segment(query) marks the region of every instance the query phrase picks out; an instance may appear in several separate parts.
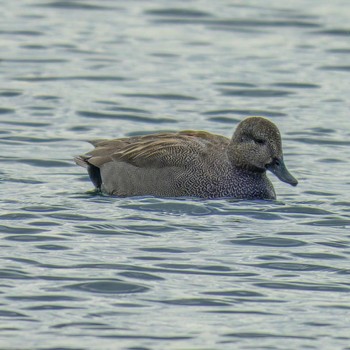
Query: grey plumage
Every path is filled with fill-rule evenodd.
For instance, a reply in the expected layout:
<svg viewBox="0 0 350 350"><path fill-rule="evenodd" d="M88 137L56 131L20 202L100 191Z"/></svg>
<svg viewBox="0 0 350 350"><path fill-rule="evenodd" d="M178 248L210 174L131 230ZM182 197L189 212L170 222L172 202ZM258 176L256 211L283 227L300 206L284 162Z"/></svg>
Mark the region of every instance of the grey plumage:
<svg viewBox="0 0 350 350"><path fill-rule="evenodd" d="M96 148L88 153L74 158L77 164L87 168L90 177L95 187L108 194L123 196L151 195L162 197L182 197L219 198L226 197L244 199L276 199L274 188L266 175L266 170L270 170L281 180L295 186L298 182L288 171L284 165L280 132L275 125L267 119L259 117L251 117L242 121L237 127L231 140L226 137L202 131L183 131L175 133L164 133L109 140L102 140L90 141Z"/></svg>

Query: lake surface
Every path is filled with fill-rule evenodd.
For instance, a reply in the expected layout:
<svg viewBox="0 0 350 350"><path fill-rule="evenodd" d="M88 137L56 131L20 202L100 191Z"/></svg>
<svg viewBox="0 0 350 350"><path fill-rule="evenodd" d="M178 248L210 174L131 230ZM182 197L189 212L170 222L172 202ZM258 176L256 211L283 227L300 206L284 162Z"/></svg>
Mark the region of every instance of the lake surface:
<svg viewBox="0 0 350 350"><path fill-rule="evenodd" d="M350 107L350 3L346 0L325 1L297 0L289 2L183 0L167 1L69 1L28 0L2 2L0 29L0 208L0 348L5 350L52 349L201 350L246 349L350 349ZM86 152L92 147L84 141L99 138L112 138L168 130L201 129L230 136L239 121L250 115L263 115L277 124L283 137L286 164L300 184L295 188L280 182L270 174L279 198L275 201L198 200L146 198L116 198L95 194L85 170L73 164L72 156Z"/></svg>

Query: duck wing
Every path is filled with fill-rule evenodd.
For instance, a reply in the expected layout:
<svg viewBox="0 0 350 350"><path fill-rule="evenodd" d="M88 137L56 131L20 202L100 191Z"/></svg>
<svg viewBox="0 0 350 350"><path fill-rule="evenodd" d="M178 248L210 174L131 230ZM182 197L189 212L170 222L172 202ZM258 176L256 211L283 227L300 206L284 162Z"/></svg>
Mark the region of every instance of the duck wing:
<svg viewBox="0 0 350 350"><path fill-rule="evenodd" d="M78 165L90 164L99 167L108 162L114 161L125 162L138 167L154 167L158 168L162 167L171 166L184 167L199 158L207 155L210 148L226 148L230 140L225 137L202 131L195 131L187 130L176 133L169 133L155 134L110 140L95 140L90 142L95 146L94 150L83 156L80 156L75 159Z"/></svg>

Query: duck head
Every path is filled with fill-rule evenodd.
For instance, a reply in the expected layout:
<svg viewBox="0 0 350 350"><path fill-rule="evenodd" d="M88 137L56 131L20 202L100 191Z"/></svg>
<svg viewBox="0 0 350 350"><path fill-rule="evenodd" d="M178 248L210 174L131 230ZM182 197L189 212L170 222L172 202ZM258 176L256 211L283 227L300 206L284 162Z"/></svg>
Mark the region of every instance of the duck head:
<svg viewBox="0 0 350 350"><path fill-rule="evenodd" d="M289 172L284 164L282 148L281 136L277 127L270 121L261 117L250 117L240 122L235 131L231 140L228 150L228 155L232 163L237 167L257 172L264 172L268 170L274 174L282 181L295 186L299 183Z"/></svg>

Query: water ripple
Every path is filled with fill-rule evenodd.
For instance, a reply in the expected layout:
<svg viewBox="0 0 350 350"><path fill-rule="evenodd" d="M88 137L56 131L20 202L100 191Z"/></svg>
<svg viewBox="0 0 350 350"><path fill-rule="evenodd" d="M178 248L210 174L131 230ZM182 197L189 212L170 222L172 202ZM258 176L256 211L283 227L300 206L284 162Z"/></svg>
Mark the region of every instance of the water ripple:
<svg viewBox="0 0 350 350"><path fill-rule="evenodd" d="M305 223L307 225L318 226L322 226L341 227L346 227L350 226L350 219L339 218L335 219L331 218L333 219L328 219L322 220L312 221Z"/></svg>
<svg viewBox="0 0 350 350"><path fill-rule="evenodd" d="M15 317L15 318L19 317L21 318L24 317L28 317L28 316L22 313L6 310L0 310L0 317L12 317L10 318Z"/></svg>
<svg viewBox="0 0 350 350"><path fill-rule="evenodd" d="M281 97L289 95L294 94L293 92L289 91L278 90L266 89L220 89L221 93L226 96L233 96L254 97L262 98L277 97Z"/></svg>
<svg viewBox="0 0 350 350"><path fill-rule="evenodd" d="M321 252L319 253L293 253L294 256L310 259L321 260L325 260L342 259L346 259L345 257L340 255L328 253Z"/></svg>
<svg viewBox="0 0 350 350"><path fill-rule="evenodd" d="M0 114L5 114L14 113L15 111L15 109L9 108L5 108L1 107L0 110Z"/></svg>
<svg viewBox="0 0 350 350"><path fill-rule="evenodd" d="M317 89L321 88L321 86L317 84L308 83L304 83L286 82L278 82L280 83L275 83L271 85L273 86L285 88L300 89Z"/></svg>
<svg viewBox="0 0 350 350"><path fill-rule="evenodd" d="M122 95L127 97L142 98L156 99L167 100L186 101L193 101L197 100L197 98L190 96L183 95L177 94L152 94L140 93L136 94L132 93L127 93L129 94L124 94Z"/></svg>
<svg viewBox="0 0 350 350"><path fill-rule="evenodd" d="M16 270L4 269L0 269L0 278L3 279L7 279L11 280L16 279L30 279L33 278L26 273L21 271Z"/></svg>
<svg viewBox="0 0 350 350"><path fill-rule="evenodd" d="M86 81L96 82L103 81L101 82L108 81L124 81L126 78L118 76L29 76L25 77L18 77L14 78L14 80L26 82L45 82L68 81L81 80ZM44 60L46 61L42 61L42 62L47 63L52 61ZM51 62L54 63L58 63L56 62Z"/></svg>
<svg viewBox="0 0 350 350"><path fill-rule="evenodd" d="M267 263L255 264L254 266L262 268L279 270L292 271L322 271L326 270L329 271L334 271L336 270L329 267L320 265L304 264L298 263L278 262L274 262L272 263Z"/></svg>
<svg viewBox="0 0 350 350"><path fill-rule="evenodd" d="M255 116L276 117L283 117L287 115L284 113L267 110L244 109L225 109L223 110L217 110L209 111L202 113L205 115L211 116L212 115L219 115L234 114L242 116ZM234 121L240 121L240 119L231 119Z"/></svg>
<svg viewBox="0 0 350 350"><path fill-rule="evenodd" d="M315 31L314 34L317 34L322 36L326 35L335 36L343 36L348 37L350 32L350 29L344 29L338 28L340 29L329 29L325 30Z"/></svg>
<svg viewBox="0 0 350 350"><path fill-rule="evenodd" d="M0 96L3 97L16 97L22 95L22 92L21 91L9 90L0 90Z"/></svg>
<svg viewBox="0 0 350 350"><path fill-rule="evenodd" d="M190 298L192 299L186 298L188 299L184 299L164 300L160 301L161 303L173 305L184 306L207 307L224 306L228 306L231 304L222 301L213 299L197 298Z"/></svg>
<svg viewBox="0 0 350 350"><path fill-rule="evenodd" d="M346 72L350 72L350 65L338 65L336 66L329 65L325 66L321 66L320 69L323 70L337 71Z"/></svg>
<svg viewBox="0 0 350 350"><path fill-rule="evenodd" d="M175 123L176 121L172 119L168 118L157 118L141 116L136 115L132 114L118 113L103 113L99 112L81 111L77 111L77 114L84 117L90 118L103 119L124 120L136 122L144 122L160 124L161 123Z"/></svg>
<svg viewBox="0 0 350 350"><path fill-rule="evenodd" d="M260 238L244 239L237 239L228 241L232 244L237 245L257 246L280 247L296 247L305 245L308 244L300 240L286 238L272 237L258 237Z"/></svg>
<svg viewBox="0 0 350 350"><path fill-rule="evenodd" d="M311 340L316 338L315 337L303 336L300 335L276 334L265 332L267 333L261 332L238 332L234 333L228 333L224 335L228 337L241 338L253 339L266 338L277 338L296 339L307 339Z"/></svg>
<svg viewBox="0 0 350 350"><path fill-rule="evenodd" d="M279 283L277 282L268 282L260 283L261 282L254 284L257 286L263 288L273 289L292 290L306 291L319 292L325 292L346 293L350 293L350 288L333 285L324 284L316 283L298 283L294 282L290 283L284 282Z"/></svg>
<svg viewBox="0 0 350 350"><path fill-rule="evenodd" d="M145 11L145 13L150 15L165 16L176 17L185 18L192 17L190 18L195 18L210 17L211 15L210 13L202 11L190 9L188 8L168 8L164 9L157 9L149 10Z"/></svg>
<svg viewBox="0 0 350 350"><path fill-rule="evenodd" d="M74 284L66 285L65 288L88 292L97 293L117 294L132 293L141 293L146 292L149 288L140 285L123 282L116 280L105 280L101 281L97 281L89 282Z"/></svg>
<svg viewBox="0 0 350 350"><path fill-rule="evenodd" d="M317 28L322 26L317 23L308 21L294 20L273 20L239 19L227 19L229 20L222 19L218 20L214 19L201 19L181 17L167 15L162 18L157 18L153 19L154 22L158 24L188 24L195 25L193 24L205 25L211 28L211 27L227 29L244 28ZM158 13L152 12L151 15L158 15ZM161 12L158 17L161 17Z"/></svg>
<svg viewBox="0 0 350 350"><path fill-rule="evenodd" d="M108 11L114 7L106 6L104 4L104 6L92 4L85 3L80 1L53 1L53 2L38 4L33 5L33 6L38 7L46 7L59 9L76 10L89 10L94 11L99 10Z"/></svg>

